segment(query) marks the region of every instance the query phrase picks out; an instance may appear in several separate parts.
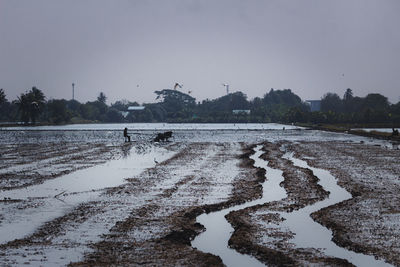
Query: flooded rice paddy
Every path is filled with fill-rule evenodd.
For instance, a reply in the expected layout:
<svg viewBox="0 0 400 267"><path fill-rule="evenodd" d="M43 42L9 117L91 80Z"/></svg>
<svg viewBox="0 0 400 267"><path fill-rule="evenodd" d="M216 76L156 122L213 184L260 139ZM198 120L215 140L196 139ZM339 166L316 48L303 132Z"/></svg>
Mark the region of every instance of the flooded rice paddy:
<svg viewBox="0 0 400 267"><path fill-rule="evenodd" d="M133 149L126 155L119 159L112 160L106 163L89 168L70 173L37 185L30 186L25 188L1 192L0 197L7 200L36 203L25 209L19 209L15 212L11 212L2 223L0 229L0 243L4 243L16 239L21 238L31 233L42 224L64 214L69 209L82 203L96 200L101 192L104 188L116 187L124 183L126 179L134 175L138 175L146 169L156 166L155 159L161 162L171 157L174 153L159 147L148 147L147 150L140 151Z"/></svg>
<svg viewBox="0 0 400 267"><path fill-rule="evenodd" d="M198 222L205 226L206 231L202 233L192 242L192 246L202 251L211 253L220 256L224 264L228 266L265 266L265 265L249 255L241 254L228 247L228 242L234 229L232 227L225 218L226 215L232 211L238 210L272 201L280 200L285 197L286 193L278 184L283 181L283 177L279 176L271 175L271 179L264 181L262 197L259 199L219 211L207 214L203 214L196 218ZM257 146L255 149L255 153L251 158L255 161L254 166L260 168L264 168L268 171L273 170L268 168L266 163L258 157L263 153L261 150L262 146Z"/></svg>
<svg viewBox="0 0 400 267"><path fill-rule="evenodd" d="M295 166L302 168L309 169L317 176L319 180L318 184L322 186L324 190L329 192L329 197L322 201L317 202L304 208L288 213L280 213L285 219L283 226L291 230L295 235L292 242L298 247L313 247L322 248L325 254L336 257L345 259L356 266L392 266L380 260L377 260L372 256L354 252L338 246L332 241L332 231L312 220L311 214L323 208L334 205L338 203L352 198L351 194L337 184L337 180L326 170L311 167L304 161L293 157L293 154L287 154L283 156L292 161Z"/></svg>
<svg viewBox="0 0 400 267"><path fill-rule="evenodd" d="M0 130L0 207L0 262L6 266L29 264L45 266L64 265L78 266L95 265L196 266L261 266L298 265L341 266L400 266L400 212L396 204L400 189L399 150L389 142L345 134L331 133L275 124L147 124L115 125L77 125L54 127L9 128ZM152 139L156 133L168 130L174 131L172 142L153 143ZM133 142L123 143L122 131L124 127L129 127Z"/></svg>

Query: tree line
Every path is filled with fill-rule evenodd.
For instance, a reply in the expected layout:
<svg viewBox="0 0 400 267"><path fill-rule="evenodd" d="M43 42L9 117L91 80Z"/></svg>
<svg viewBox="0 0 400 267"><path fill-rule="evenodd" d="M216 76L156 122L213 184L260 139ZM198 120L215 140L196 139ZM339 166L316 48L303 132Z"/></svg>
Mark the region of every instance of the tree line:
<svg viewBox="0 0 400 267"><path fill-rule="evenodd" d="M321 99L321 110L312 112L309 105L289 89L277 90L272 89L263 96L249 100L243 92L235 92L212 100L208 99L198 102L191 96L178 90L166 89L155 91L158 102L141 104L146 108L128 112L128 106L139 106L139 103L126 100L120 100L110 105L106 104L107 97L101 91L96 100L83 103L75 100L55 99L46 100L44 93L34 86L32 89L22 94L14 101L8 101L3 89L0 89L0 122L20 122L34 124L38 122L45 124L83 123L98 122L118 123L125 122L155 122L228 123L249 123L281 122L288 123L296 122L306 123L400 123L400 102L392 105L385 96L377 93L369 94L365 97L354 96L351 89L347 89L342 97L334 93L327 93Z"/></svg>

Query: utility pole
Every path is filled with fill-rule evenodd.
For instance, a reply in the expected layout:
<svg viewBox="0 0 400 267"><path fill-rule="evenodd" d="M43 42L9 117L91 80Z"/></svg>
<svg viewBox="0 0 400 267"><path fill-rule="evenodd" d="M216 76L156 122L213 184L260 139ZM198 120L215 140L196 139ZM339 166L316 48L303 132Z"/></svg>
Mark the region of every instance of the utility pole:
<svg viewBox="0 0 400 267"><path fill-rule="evenodd" d="M226 88L226 92L228 96L229 94L229 84L223 83L225 84L221 84Z"/></svg>
<svg viewBox="0 0 400 267"><path fill-rule="evenodd" d="M74 100L74 88L75 84L73 82L72 84L72 100Z"/></svg>

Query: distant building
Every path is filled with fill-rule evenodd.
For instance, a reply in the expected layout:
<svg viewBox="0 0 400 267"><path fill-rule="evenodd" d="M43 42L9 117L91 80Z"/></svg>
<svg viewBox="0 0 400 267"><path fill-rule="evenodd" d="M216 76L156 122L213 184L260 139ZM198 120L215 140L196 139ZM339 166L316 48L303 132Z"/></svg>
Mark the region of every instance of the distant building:
<svg viewBox="0 0 400 267"><path fill-rule="evenodd" d="M145 107L143 106L129 106L128 109L128 111L141 111L145 109Z"/></svg>
<svg viewBox="0 0 400 267"><path fill-rule="evenodd" d="M128 118L126 117L128 116L130 112L135 112L142 111L146 108L143 106L129 106L126 111L119 111L119 112L124 118Z"/></svg>
<svg viewBox="0 0 400 267"><path fill-rule="evenodd" d="M306 100L307 103L310 104L310 111L312 112L316 111L320 111L321 109L321 100Z"/></svg>
<svg viewBox="0 0 400 267"><path fill-rule="evenodd" d="M246 114L246 115L250 114L250 110L232 110L232 113L236 115L242 114Z"/></svg>

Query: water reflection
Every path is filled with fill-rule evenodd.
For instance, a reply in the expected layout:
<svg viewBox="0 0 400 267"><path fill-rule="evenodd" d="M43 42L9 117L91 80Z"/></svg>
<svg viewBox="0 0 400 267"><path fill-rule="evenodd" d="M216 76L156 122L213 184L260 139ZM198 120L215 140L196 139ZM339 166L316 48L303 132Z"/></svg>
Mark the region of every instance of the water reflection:
<svg viewBox="0 0 400 267"><path fill-rule="evenodd" d="M121 146L122 156L123 158L127 158L130 154L131 148L132 148L132 144L131 143L127 143Z"/></svg>
<svg viewBox="0 0 400 267"><path fill-rule="evenodd" d="M236 266L266 266L255 258L251 256L239 253L235 250L228 247L228 241L230 238L233 231L232 227L227 221L225 217L228 213L256 205L263 204L267 202L276 201L286 197L286 191L279 185L283 181L282 172L268 167L268 162L259 158L263 153L261 144L255 148L255 154L250 157L255 161L254 166L257 167L266 169L269 175L263 185L263 191L262 198L219 211L201 215L195 220L205 226L206 230L192 241L192 246L202 251L214 254L220 256L224 264L231 267Z"/></svg>
<svg viewBox="0 0 400 267"><path fill-rule="evenodd" d="M154 158L156 158L161 162L176 154L161 147L144 145L136 147L133 143L123 147L126 157L106 162L106 163L89 168L76 171L45 182L41 184L13 190L5 191L0 191L0 199L18 199L24 207L10 210L4 210L12 207L2 205L2 208L8 216L0 225L0 243L4 243L24 236L31 233L42 224L64 214L69 209L82 203L97 200L100 196L101 192L106 188L118 186L125 183L125 179L137 176L147 168L151 168L155 166ZM135 147L135 150L130 148Z"/></svg>
<svg viewBox="0 0 400 267"><path fill-rule="evenodd" d="M292 212L281 212L280 215L286 219L282 224L295 234L291 241L299 248L313 247L322 249L326 255L345 259L357 266L393 266L381 260L377 259L373 256L355 252L342 247L337 246L332 240L332 231L316 222L311 217L312 213L327 207L346 200L352 198L351 194L343 188L337 184L337 179L331 175L329 171L309 166L307 162L303 160L294 157L293 153L286 153L283 157L293 162L294 165L301 168L310 169L313 173L319 179L318 184L322 186L324 190L330 192L329 197L313 204Z"/></svg>

